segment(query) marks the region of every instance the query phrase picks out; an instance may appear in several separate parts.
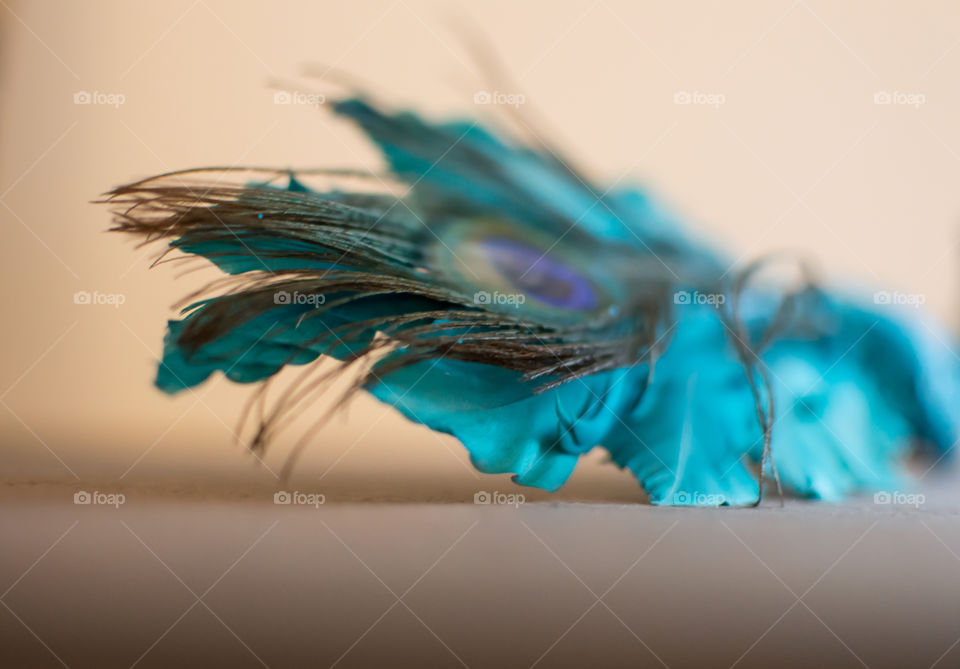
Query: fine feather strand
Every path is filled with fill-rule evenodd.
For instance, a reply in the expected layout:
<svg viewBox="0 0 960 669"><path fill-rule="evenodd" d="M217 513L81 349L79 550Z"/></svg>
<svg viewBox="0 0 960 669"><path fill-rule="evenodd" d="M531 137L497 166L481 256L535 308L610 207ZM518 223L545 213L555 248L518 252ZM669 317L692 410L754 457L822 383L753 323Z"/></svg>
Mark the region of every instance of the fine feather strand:
<svg viewBox="0 0 960 669"><path fill-rule="evenodd" d="M294 191L265 186L183 182L178 172L116 188L106 198L114 207L114 230L135 234L149 241L167 240L181 250L223 247L201 252L215 262L229 262L240 253L255 276L238 276L218 300L203 302L204 316L188 323L177 342L188 351L195 351L233 328L275 307L278 292L296 292L325 297L305 318L317 318L346 303L394 296L421 300L417 309L367 320L336 332L340 344L362 343L358 356L370 354L383 345L355 340L354 334L372 329L387 333L392 349L403 353L392 357L381 372L435 356L499 366L521 372L528 381L539 380L541 391L575 378L648 360L659 327L669 319L667 282L652 262L652 274L661 281L647 283L617 317L596 318L573 325L535 322L525 316L486 309L430 265L410 221L306 191Z"/></svg>

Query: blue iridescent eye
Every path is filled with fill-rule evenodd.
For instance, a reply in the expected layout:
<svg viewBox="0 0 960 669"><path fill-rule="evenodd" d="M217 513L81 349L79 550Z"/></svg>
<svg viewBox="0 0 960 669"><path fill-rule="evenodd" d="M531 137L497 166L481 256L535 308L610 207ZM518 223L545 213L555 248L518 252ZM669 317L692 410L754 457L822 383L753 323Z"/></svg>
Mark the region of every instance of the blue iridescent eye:
<svg viewBox="0 0 960 669"><path fill-rule="evenodd" d="M588 279L547 252L518 240L507 237L490 237L479 243L488 254L489 262L517 291L555 308L577 310L591 310L596 308L598 300L593 287Z"/></svg>
<svg viewBox="0 0 960 669"><path fill-rule="evenodd" d="M623 282L609 280L618 275L605 260L604 265L591 264L592 257L575 231L555 236L520 224L498 219L459 219L433 228L438 243L430 245L431 261L444 268L451 280L459 284L459 289L487 309L522 315L548 323L563 324L580 322L584 317L605 319L615 316L615 305L622 299L620 287Z"/></svg>

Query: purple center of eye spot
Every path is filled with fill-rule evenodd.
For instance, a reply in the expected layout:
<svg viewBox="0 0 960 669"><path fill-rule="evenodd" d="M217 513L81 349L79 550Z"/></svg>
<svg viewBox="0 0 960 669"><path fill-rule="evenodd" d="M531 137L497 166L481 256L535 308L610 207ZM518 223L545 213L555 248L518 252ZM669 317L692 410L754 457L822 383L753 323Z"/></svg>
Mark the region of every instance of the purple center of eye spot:
<svg viewBox="0 0 960 669"><path fill-rule="evenodd" d="M578 272L538 248L508 237L491 237L481 241L481 246L487 253L491 263L501 275L509 281L517 291L552 307L573 310L591 310L597 306L597 296L589 280Z"/></svg>

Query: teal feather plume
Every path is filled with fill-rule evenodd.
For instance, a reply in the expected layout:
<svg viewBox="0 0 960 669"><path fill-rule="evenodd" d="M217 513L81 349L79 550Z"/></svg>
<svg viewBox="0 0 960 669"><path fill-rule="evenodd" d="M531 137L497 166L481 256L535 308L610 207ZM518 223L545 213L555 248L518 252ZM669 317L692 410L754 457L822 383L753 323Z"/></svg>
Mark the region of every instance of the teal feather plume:
<svg viewBox="0 0 960 669"><path fill-rule="evenodd" d="M470 121L431 123L410 112L389 113L360 98L334 102L332 110L356 123L384 154L391 184L376 176L361 190L308 188L303 175L262 170L246 183L223 181L231 170L185 170L117 187L106 197L114 206L114 229L167 244L167 250L208 259L227 275L209 296L194 300L168 328L156 384L170 394L195 386L219 371L238 383L263 383L287 365L305 366L304 388L266 418L252 444L261 449L286 412L301 411L328 376L310 377L318 359L328 357L365 369L350 391L367 391L410 419L461 440L480 472L509 473L520 483L556 491L567 480L582 455L598 445L608 450L614 463L633 473L653 504L707 506L757 503L767 474L797 495L830 500L904 485L901 463L913 450L943 457L957 439L960 366L946 335L917 312L906 315L805 282L789 294L752 286L753 266L728 276L726 253L699 239L645 192L630 188L603 193L552 152L511 142ZM330 177L362 178L345 170Z"/></svg>

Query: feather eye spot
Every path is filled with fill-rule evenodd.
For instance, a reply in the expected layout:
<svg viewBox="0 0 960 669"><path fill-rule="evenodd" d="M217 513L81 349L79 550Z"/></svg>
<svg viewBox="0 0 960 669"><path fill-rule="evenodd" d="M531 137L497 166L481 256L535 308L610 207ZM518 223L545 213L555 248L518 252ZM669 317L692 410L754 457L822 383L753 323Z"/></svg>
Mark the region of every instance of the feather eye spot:
<svg viewBox="0 0 960 669"><path fill-rule="evenodd" d="M616 274L591 265L583 249L567 235L558 238L527 226L500 219L470 218L453 221L437 229L439 241L431 245L430 256L435 267L444 271L446 277L467 295L473 295L475 304L489 311L519 315L555 325L582 322L586 318L607 318L618 312L609 310L618 301L611 296L619 287L611 278Z"/></svg>
<svg viewBox="0 0 960 669"><path fill-rule="evenodd" d="M481 241L480 245L494 269L520 294L531 297L554 308L574 310L591 310L597 307L597 296L590 280L549 253L522 241L502 236L494 236Z"/></svg>

